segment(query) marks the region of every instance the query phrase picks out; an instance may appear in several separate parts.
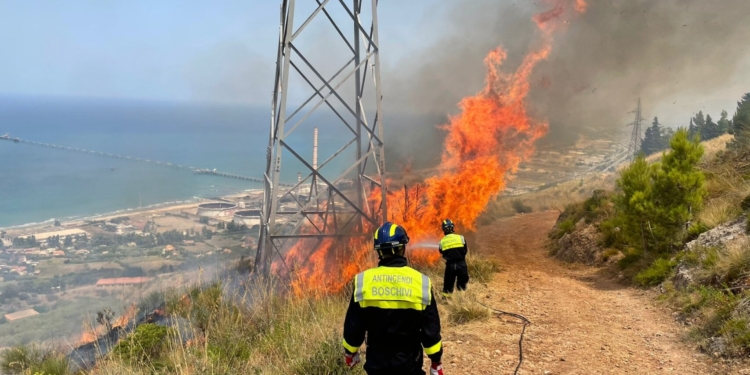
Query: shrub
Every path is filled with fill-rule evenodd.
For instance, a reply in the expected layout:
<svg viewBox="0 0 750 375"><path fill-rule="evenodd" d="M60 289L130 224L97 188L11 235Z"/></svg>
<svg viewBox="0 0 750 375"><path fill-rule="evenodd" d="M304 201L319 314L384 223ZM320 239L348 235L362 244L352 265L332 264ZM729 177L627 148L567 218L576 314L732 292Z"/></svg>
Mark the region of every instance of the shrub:
<svg viewBox="0 0 750 375"><path fill-rule="evenodd" d="M31 372L35 374L46 375L67 375L69 372L69 363L68 359L64 356L59 354L50 354L43 359L41 363L32 367Z"/></svg>
<svg viewBox="0 0 750 375"><path fill-rule="evenodd" d="M698 311L706 315L705 320L701 328L704 335L711 337L718 335L726 322L735 315L735 311L738 305L743 299L742 295L736 295L732 293L728 293L723 289L719 289L712 287L700 287L698 290L698 298L684 308L690 310Z"/></svg>
<svg viewBox="0 0 750 375"><path fill-rule="evenodd" d="M516 212L517 213L531 213L533 210L531 206L525 205L523 201L519 199L516 199L511 202L512 207Z"/></svg>
<svg viewBox="0 0 750 375"><path fill-rule="evenodd" d="M573 232L575 228L576 222L576 217L570 217L562 221L557 224L550 233L550 238L554 240L560 239L565 235Z"/></svg>
<svg viewBox="0 0 750 375"><path fill-rule="evenodd" d="M662 258L659 258L651 264L652 265L640 272L635 276L634 281L641 286L651 286L658 285L669 277L677 263L676 261Z"/></svg>
<svg viewBox="0 0 750 375"><path fill-rule="evenodd" d="M46 351L34 346L17 346L6 350L0 354L0 372L9 375L33 374L56 375L68 375L69 363L66 357L54 351Z"/></svg>
<svg viewBox="0 0 750 375"><path fill-rule="evenodd" d="M741 354L747 351L750 346L750 327L748 324L748 317L744 316L740 316L736 317L733 317L725 321L720 330L719 333L726 338L729 345L729 350L735 354Z"/></svg>
<svg viewBox="0 0 750 375"><path fill-rule="evenodd" d="M583 213L587 223L589 223L597 219L602 213L605 208L606 203L610 201L611 197L608 193L601 189L597 189L592 192L592 196L585 200L583 204Z"/></svg>
<svg viewBox="0 0 750 375"><path fill-rule="evenodd" d="M17 375L37 364L41 362L43 354L39 349L35 347L22 345L20 346L13 347L4 351L0 355L0 369L2 373L12 375Z"/></svg>
<svg viewBox="0 0 750 375"><path fill-rule="evenodd" d="M606 248L613 247L620 248L624 242L622 237L620 228L616 225L618 225L617 221L613 219L614 220L606 220L602 222L598 225L599 232L602 234L599 245Z"/></svg>
<svg viewBox="0 0 750 375"><path fill-rule="evenodd" d="M170 328L150 323L139 325L134 332L125 339L120 341L112 350L112 354L129 363L154 364L161 360L163 354L168 344L169 337L174 336Z"/></svg>

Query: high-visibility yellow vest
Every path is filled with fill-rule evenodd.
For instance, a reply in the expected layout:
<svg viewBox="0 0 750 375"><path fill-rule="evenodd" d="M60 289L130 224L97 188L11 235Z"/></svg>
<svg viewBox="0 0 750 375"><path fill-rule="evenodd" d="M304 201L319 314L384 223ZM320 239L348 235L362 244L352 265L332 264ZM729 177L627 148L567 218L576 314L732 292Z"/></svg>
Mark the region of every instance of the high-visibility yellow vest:
<svg viewBox="0 0 750 375"><path fill-rule="evenodd" d="M439 248L441 252L448 250L465 246L465 240L463 236L456 234L451 233L451 234L446 235L441 239L440 243Z"/></svg>
<svg viewBox="0 0 750 375"><path fill-rule="evenodd" d="M431 280L425 275L407 266L399 267L388 267L383 266L367 270L355 276L354 281L354 301L359 303L361 307L376 307L386 309L407 309L424 310L431 302Z"/></svg>

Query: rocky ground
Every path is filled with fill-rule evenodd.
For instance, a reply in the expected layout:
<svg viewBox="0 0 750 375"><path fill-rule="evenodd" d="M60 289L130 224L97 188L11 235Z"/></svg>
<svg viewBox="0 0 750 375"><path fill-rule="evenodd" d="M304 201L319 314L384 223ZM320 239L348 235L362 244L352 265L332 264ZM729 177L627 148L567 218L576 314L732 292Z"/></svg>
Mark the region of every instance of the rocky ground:
<svg viewBox="0 0 750 375"><path fill-rule="evenodd" d="M534 323L528 327L523 344L525 359L518 374L750 374L750 366L730 365L712 360L687 339L687 328L676 323L670 311L656 301L656 293L626 287L612 280L603 269L564 263L549 257L544 246L547 233L557 219L557 212L542 212L501 219L478 230L477 240L479 251L500 261L503 269L488 285L469 284L483 304L524 315ZM518 340L523 325L510 317L492 318L486 321L454 326L444 321L445 365L446 374L512 374L518 360Z"/></svg>

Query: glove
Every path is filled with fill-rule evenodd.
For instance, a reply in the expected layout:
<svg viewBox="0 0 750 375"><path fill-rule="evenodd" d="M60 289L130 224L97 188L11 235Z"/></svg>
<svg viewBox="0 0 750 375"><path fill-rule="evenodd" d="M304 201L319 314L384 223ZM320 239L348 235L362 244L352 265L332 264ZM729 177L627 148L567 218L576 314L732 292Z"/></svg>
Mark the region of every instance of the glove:
<svg viewBox="0 0 750 375"><path fill-rule="evenodd" d="M436 362L438 363L432 362L431 365L430 371L430 375L444 375L442 364L441 362Z"/></svg>
<svg viewBox="0 0 750 375"><path fill-rule="evenodd" d="M345 362L348 367L348 368L352 368L357 365L360 361L360 356L359 352L355 353L350 353L346 350L344 350L344 352Z"/></svg>

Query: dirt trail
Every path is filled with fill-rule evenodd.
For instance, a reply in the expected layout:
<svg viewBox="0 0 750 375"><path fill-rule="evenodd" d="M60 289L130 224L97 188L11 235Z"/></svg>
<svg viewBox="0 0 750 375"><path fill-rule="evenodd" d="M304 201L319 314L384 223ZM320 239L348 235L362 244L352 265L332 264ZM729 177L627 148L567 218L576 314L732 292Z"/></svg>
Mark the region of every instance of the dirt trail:
<svg viewBox="0 0 750 375"><path fill-rule="evenodd" d="M596 268L569 265L550 258L544 246L546 235L557 217L556 212L544 212L501 219L490 225L479 229L477 237L478 252L496 257L504 269L489 285L470 284L470 288L481 291L478 297L482 303L502 310L516 312L529 318L534 323L527 329L524 344L525 360L518 374L741 374L750 372L725 367L712 361L685 340L686 329L675 323L669 311L654 303L654 294L623 286L600 274ZM445 357L443 361L448 374L512 374L517 362L518 340L522 325L509 318L501 320L493 317L488 321L456 326L444 322Z"/></svg>

